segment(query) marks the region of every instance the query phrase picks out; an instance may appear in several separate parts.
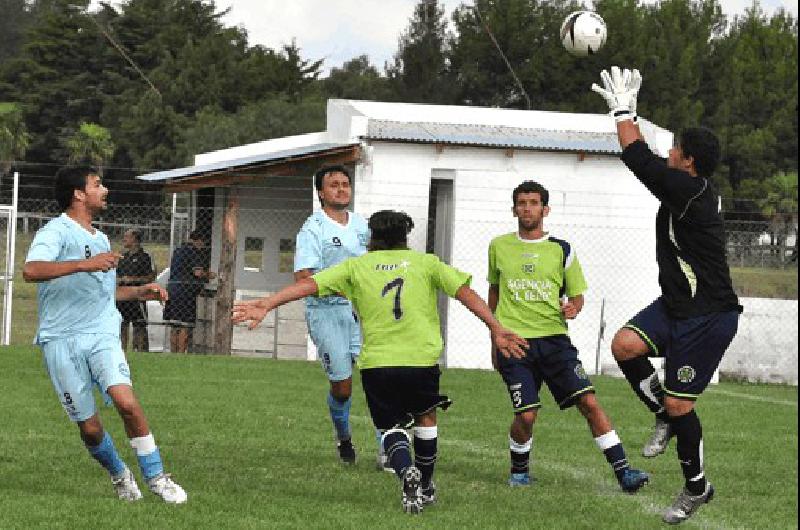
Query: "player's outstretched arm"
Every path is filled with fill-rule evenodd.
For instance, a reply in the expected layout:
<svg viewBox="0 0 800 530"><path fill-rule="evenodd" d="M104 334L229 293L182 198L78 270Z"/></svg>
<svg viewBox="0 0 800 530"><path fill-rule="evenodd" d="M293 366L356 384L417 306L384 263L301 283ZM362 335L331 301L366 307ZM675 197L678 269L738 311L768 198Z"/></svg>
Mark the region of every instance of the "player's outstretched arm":
<svg viewBox="0 0 800 530"><path fill-rule="evenodd" d="M493 345L507 358L513 357L520 358L524 358L527 345L527 341L514 333L504 328L494 316L490 308L478 294L467 285L462 285L455 294L455 298L487 325L491 332Z"/></svg>
<svg viewBox="0 0 800 530"><path fill-rule="evenodd" d="M168 293L163 287L156 283L151 283L139 286L118 286L116 290L116 297L117 301L134 300L144 301L153 300L161 302L168 300Z"/></svg>
<svg viewBox="0 0 800 530"><path fill-rule="evenodd" d="M121 255L114 252L108 252L94 255L89 259L58 262L52 261L32 261L25 263L22 274L25 282L40 282L54 279L76 273L85 272L106 272L116 267Z"/></svg>
<svg viewBox="0 0 800 530"><path fill-rule="evenodd" d="M318 294L318 288L317 284L313 278L309 277L287 286L272 296L251 300L235 302L232 311L232 323L248 322L248 328L252 330L264 319L269 312L282 305L308 296L312 296Z"/></svg>

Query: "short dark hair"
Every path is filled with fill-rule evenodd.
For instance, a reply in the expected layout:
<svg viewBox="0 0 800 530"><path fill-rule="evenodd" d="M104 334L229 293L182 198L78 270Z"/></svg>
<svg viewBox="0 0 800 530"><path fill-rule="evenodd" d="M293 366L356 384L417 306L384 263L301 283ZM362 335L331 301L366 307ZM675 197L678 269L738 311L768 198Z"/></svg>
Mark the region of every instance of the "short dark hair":
<svg viewBox="0 0 800 530"><path fill-rule="evenodd" d="M699 176L706 177L710 177L716 169L720 159L720 143L714 132L707 128L703 127L686 128L681 134L679 142L684 158L689 156L693 157L695 170Z"/></svg>
<svg viewBox="0 0 800 530"><path fill-rule="evenodd" d="M320 191L322 188L325 175L332 173L341 173L347 176L349 182L352 184L352 178L348 170L343 165L327 165L319 168L314 174L314 183L316 191Z"/></svg>
<svg viewBox="0 0 800 530"><path fill-rule="evenodd" d="M516 206L518 196L522 193L539 193L543 206L547 206L549 202L549 193L547 189L537 182L529 180L524 181L515 188L512 193L512 199L513 203L512 206Z"/></svg>
<svg viewBox="0 0 800 530"><path fill-rule="evenodd" d="M97 169L90 166L65 166L58 170L55 177L55 186L54 190L55 198L62 210L68 209L71 205L75 190L85 190L88 176L99 174Z"/></svg>
<svg viewBox="0 0 800 530"><path fill-rule="evenodd" d="M132 228L128 230L134 238L138 244L142 242L142 232L138 229Z"/></svg>
<svg viewBox="0 0 800 530"><path fill-rule="evenodd" d="M368 222L368 225L371 232L369 250L383 250L402 249L407 248L407 236L414 227L413 221L409 215L404 212L400 212L391 210L381 210L371 215Z"/></svg>
<svg viewBox="0 0 800 530"><path fill-rule="evenodd" d="M190 233L188 237L189 240L198 241L206 241L206 239L203 232L199 229L195 229L190 232Z"/></svg>

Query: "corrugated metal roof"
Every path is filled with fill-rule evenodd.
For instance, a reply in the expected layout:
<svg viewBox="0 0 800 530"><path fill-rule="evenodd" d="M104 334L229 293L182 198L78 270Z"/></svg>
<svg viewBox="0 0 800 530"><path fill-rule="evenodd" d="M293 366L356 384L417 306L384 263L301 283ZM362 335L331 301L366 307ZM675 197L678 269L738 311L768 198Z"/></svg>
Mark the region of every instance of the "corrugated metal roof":
<svg viewBox="0 0 800 530"><path fill-rule="evenodd" d="M137 179L153 182L164 182L189 177L218 173L236 169L237 170L273 164L312 154L324 154L328 152L359 145L352 143L319 143L301 147L213 163L191 166L141 175Z"/></svg>
<svg viewBox="0 0 800 530"><path fill-rule="evenodd" d="M370 120L365 138L370 140L427 143L513 148L554 151L576 151L615 154L621 153L617 135L611 132L605 133L574 131L557 131L541 129L497 126L437 123L410 123L385 120Z"/></svg>

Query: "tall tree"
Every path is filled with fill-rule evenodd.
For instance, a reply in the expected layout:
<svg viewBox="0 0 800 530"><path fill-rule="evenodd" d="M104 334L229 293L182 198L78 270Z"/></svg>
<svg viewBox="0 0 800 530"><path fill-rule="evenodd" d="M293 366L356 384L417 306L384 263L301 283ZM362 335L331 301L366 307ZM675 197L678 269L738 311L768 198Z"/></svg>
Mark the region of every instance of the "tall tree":
<svg viewBox="0 0 800 530"><path fill-rule="evenodd" d="M345 62L341 67L335 67L331 68L329 76L321 81L323 91L326 96L334 98L355 99L389 101L399 99L395 94L388 78L381 75L375 67L371 65L367 55L362 55Z"/></svg>
<svg viewBox="0 0 800 530"><path fill-rule="evenodd" d="M435 0L421 0L416 5L408 26L399 39L398 48L392 64L387 67L387 72L398 95L404 102L450 103L453 99L453 85L450 81L447 57L447 23L444 17L444 8Z"/></svg>

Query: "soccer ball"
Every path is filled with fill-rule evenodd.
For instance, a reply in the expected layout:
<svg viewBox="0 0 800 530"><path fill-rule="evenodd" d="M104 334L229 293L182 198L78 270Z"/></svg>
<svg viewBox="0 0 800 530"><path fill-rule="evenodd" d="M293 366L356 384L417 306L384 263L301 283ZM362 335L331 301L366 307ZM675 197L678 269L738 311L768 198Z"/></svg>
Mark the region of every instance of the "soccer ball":
<svg viewBox="0 0 800 530"><path fill-rule="evenodd" d="M607 30L605 22L597 13L590 11L576 11L567 16L560 29L560 35L563 46L572 54L578 56L587 56L596 53L605 43L607 35Z"/></svg>

